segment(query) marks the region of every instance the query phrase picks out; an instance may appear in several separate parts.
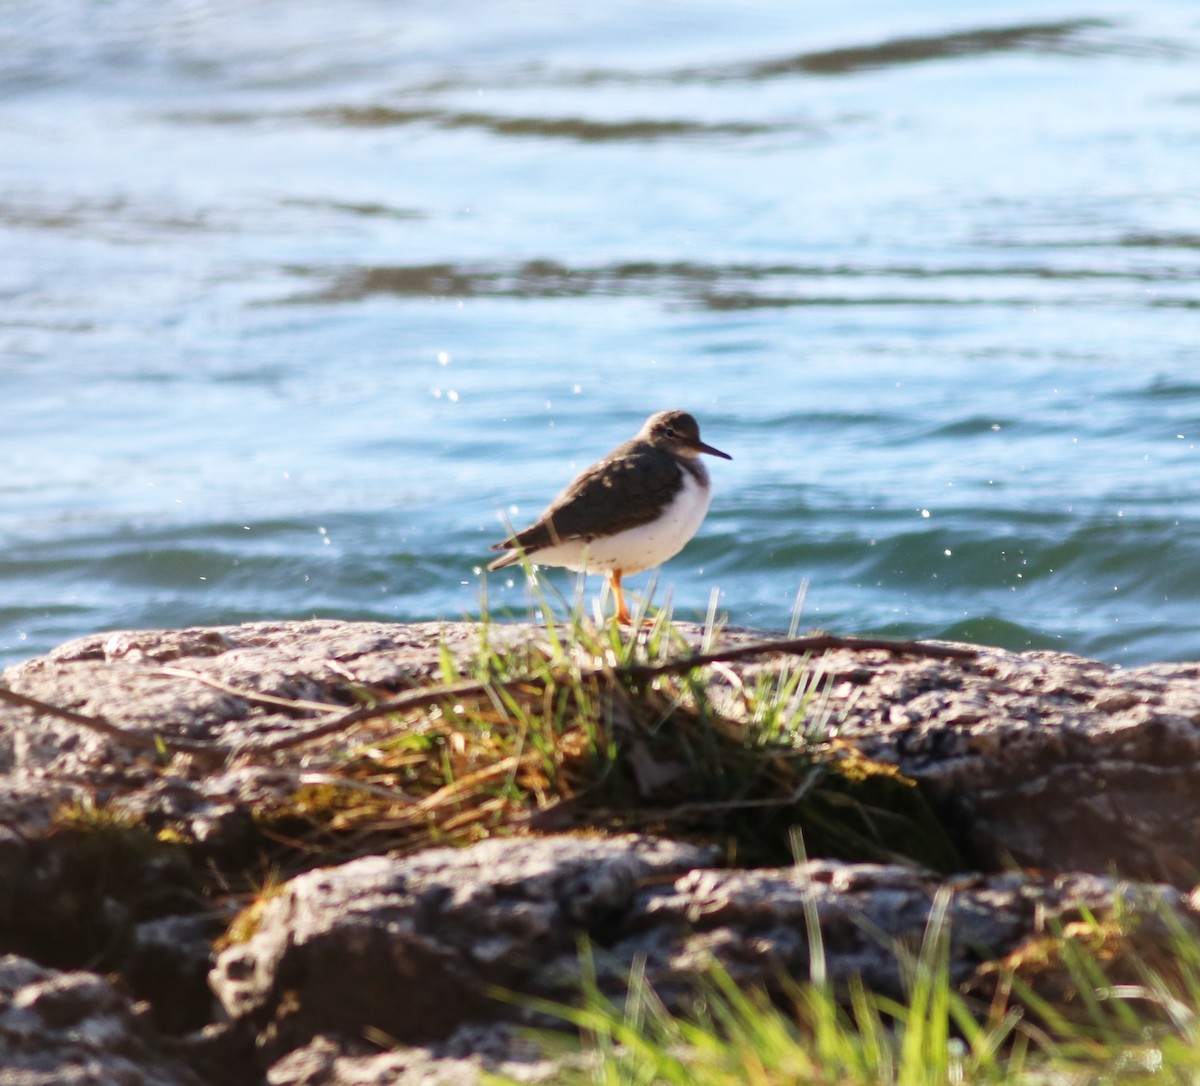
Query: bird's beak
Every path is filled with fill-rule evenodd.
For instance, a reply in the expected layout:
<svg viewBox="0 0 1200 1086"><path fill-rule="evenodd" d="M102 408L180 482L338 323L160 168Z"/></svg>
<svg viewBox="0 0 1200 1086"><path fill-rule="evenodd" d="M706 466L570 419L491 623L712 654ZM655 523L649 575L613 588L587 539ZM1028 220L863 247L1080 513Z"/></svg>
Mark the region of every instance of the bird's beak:
<svg viewBox="0 0 1200 1086"><path fill-rule="evenodd" d="M699 452L704 453L728 460L733 460L732 456L709 445L702 441L697 441L693 447Z"/></svg>

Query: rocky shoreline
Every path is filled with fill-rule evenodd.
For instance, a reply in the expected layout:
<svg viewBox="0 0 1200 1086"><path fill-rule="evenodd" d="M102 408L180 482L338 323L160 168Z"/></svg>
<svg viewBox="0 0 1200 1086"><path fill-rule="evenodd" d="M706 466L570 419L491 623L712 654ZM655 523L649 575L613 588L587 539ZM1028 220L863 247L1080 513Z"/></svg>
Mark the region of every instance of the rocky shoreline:
<svg viewBox="0 0 1200 1086"><path fill-rule="evenodd" d="M489 829L463 848L402 835L431 801L390 783L387 808L335 812L318 834L299 840L288 808L339 782L351 747L381 742L378 720L309 743L304 734L331 712L444 682L448 665L476 655L481 631L469 623L397 625L316 620L191 630L108 633L80 639L4 672L6 689L64 712L58 716L10 702L0 705L0 1061L20 1083L473 1083L485 1066L522 1079L553 1081L555 1067L512 1032L513 1024L544 1021L526 1006L494 998L495 988L568 1003L580 989L580 938L595 948L596 984L619 1000L634 961L663 1000L680 1004L714 962L740 985L767 988L809 970L808 918L817 915L834 980L858 976L879 992L900 992L895 945L918 942L935 907L950 917L952 977L961 985L986 985L990 969L1060 923L1117 913L1195 920L1200 803L1200 664L1170 664L1124 670L1062 654L981 649L964 659L839 648L806 661L805 713L827 748L918 796L945 847L899 854L891 837L875 863L830 854L801 864L743 864L694 826L600 824L551 801L511 833ZM708 703L737 723L755 690L797 661L769 654L698 670ZM547 632L538 626L490 627L492 650L518 652ZM636 749L639 781L664 782L679 772L656 749ZM721 645L748 645L763 634L726 630ZM689 648L699 649L704 631L680 627ZM354 778L363 796L382 786Z"/></svg>

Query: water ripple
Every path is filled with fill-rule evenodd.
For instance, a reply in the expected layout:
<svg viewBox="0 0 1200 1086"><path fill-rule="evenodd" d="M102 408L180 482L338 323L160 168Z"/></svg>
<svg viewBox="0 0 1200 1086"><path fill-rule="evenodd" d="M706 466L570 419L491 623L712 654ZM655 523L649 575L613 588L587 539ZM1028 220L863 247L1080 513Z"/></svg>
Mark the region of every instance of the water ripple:
<svg viewBox="0 0 1200 1086"><path fill-rule="evenodd" d="M444 263L346 268L293 265L281 270L298 278L327 280L325 287L284 299L293 304L343 303L381 295L408 298L577 298L593 296L643 295L650 289L664 296L682 296L711 311L804 306L859 305L863 306L1030 305L1095 301L1075 295L1056 299L1039 294L989 292L988 284L1005 282L1114 283L1164 282L1189 278L1174 269L1155 270L1023 265L1014 266L881 264L857 266L840 263L825 265L735 263L724 265L683 262L630 261L591 267L571 266L550 258L511 263ZM894 281L910 285L903 294L869 289L853 294L822 291L823 282ZM1138 300L1148 306L1191 306L1200 299L1147 297ZM954 285L954 294L919 289L926 282ZM791 287L786 293L765 288L786 283ZM986 293L968 293L970 285Z"/></svg>

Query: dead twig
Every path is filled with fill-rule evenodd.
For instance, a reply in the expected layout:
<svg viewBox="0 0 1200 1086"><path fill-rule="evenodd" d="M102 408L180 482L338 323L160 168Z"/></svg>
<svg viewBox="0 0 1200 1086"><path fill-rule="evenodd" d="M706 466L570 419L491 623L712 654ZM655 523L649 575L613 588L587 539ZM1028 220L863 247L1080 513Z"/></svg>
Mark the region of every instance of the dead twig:
<svg viewBox="0 0 1200 1086"><path fill-rule="evenodd" d="M256 703L284 708L298 712L309 711L329 713L344 709L344 706L332 703L293 699L258 692L226 683L220 680L189 669L170 667L159 668L159 674L171 677L189 678L222 692Z"/></svg>
<svg viewBox="0 0 1200 1086"><path fill-rule="evenodd" d="M435 688L423 688L406 692L375 704L352 710L300 733L291 733L274 740L244 748L244 752L249 754L270 753L300 745L341 732L363 721L410 711L459 699L468 700L488 695L490 689L502 688L517 696L542 697L545 686L544 681L537 677L523 677L502 682L487 680L467 680ZM536 686L526 693L521 687Z"/></svg>
<svg viewBox="0 0 1200 1086"><path fill-rule="evenodd" d="M229 749L217 744L181 739L166 738L160 734L122 728L101 718L62 708L0 686L0 701L26 708L43 715L53 716L114 740L128 748L157 753L161 752L190 754L204 758L223 758L230 753Z"/></svg>

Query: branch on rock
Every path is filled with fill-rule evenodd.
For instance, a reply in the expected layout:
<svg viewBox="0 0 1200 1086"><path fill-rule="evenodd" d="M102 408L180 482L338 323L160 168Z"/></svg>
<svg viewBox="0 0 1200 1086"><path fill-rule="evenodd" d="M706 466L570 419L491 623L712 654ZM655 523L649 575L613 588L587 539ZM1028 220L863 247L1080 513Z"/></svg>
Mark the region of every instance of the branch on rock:
<svg viewBox="0 0 1200 1086"><path fill-rule="evenodd" d="M276 695L264 694L228 683L194 670L172 667L163 667L158 670L159 674L166 676L192 679L219 691L238 697L249 702L278 707L294 711L323 712L327 713L343 707L333 703L284 698Z"/></svg>
<svg viewBox="0 0 1200 1086"><path fill-rule="evenodd" d="M0 686L0 700L41 714L55 717L109 738L131 749L157 753L182 753L209 759L225 757L229 752L221 745L183 739L168 738L156 733L121 728L101 718L59 707Z"/></svg>
<svg viewBox="0 0 1200 1086"><path fill-rule="evenodd" d="M635 679L654 677L663 674L678 674L713 664L772 654L802 655L819 654L837 649L857 651L884 651L892 654L967 661L977 658L978 650L963 646L939 645L917 641L855 638L824 634L804 637L756 642L655 664L634 665L613 669L614 673Z"/></svg>
<svg viewBox="0 0 1200 1086"><path fill-rule="evenodd" d="M162 733L120 728L105 719L61 708L0 686L0 700L75 724L134 750L158 753L185 754L216 762L238 755L264 755L295 747L344 731L361 722L452 701L485 697L500 689L515 697L541 698L549 681L543 676L529 675L507 680L466 680L434 688L421 688L326 719L307 731L287 734L275 740L236 748L224 744L165 737ZM581 669L576 677L580 682L603 678L644 681L661 676L683 674L706 666L774 654L802 655L819 654L838 649L863 652L882 651L895 655L966 661L977 658L977 650L965 647L883 639L863 639L822 634L805 637L757 642L655 663L612 667L604 665ZM199 681L245 698L298 711L334 711L340 706L306 701L296 701L240 690L197 673L171 668L162 672Z"/></svg>
<svg viewBox="0 0 1200 1086"><path fill-rule="evenodd" d="M842 649L857 651L884 651L896 655L911 655L965 661L976 659L979 651L966 647L880 639L861 639L822 634L807 637L756 642L653 664L640 664L612 667L605 665L579 670L578 679L582 681L605 677L642 681L664 675L681 674L714 664L772 654L807 655ZM335 734L363 721L457 699L483 697L495 690L503 690L516 696L542 697L546 683L545 678L530 675L508 680L468 680L436 688L409 691L373 705L356 709L300 734L292 734L252 747L252 753L280 751Z"/></svg>

